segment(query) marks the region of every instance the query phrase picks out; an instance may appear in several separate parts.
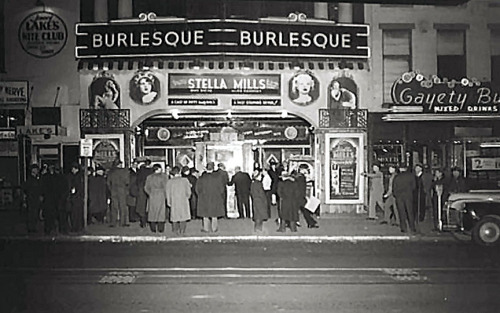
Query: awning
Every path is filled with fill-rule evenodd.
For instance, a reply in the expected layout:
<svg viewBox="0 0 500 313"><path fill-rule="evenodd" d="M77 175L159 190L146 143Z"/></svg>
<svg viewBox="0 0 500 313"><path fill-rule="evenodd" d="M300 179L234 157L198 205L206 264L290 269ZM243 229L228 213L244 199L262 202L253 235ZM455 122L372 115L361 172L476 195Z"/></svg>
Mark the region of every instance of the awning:
<svg viewBox="0 0 500 313"><path fill-rule="evenodd" d="M301 69L316 70L325 70L330 71L336 69L369 70L369 63L365 60L348 60L344 59L334 60L301 60L297 59L289 60L227 60L223 56L217 59L200 59L178 60L170 60L146 58L140 59L121 59L107 60L95 59L89 60L87 59L78 61L78 71L118 70L160 69L181 70L185 69L206 70L239 69L246 70L297 70Z"/></svg>

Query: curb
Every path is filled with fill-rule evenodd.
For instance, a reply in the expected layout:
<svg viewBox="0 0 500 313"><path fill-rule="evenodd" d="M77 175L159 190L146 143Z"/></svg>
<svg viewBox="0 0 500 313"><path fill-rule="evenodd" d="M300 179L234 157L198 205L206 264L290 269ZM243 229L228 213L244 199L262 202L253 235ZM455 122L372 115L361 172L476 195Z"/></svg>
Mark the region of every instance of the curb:
<svg viewBox="0 0 500 313"><path fill-rule="evenodd" d="M142 243L153 243L194 242L201 242L205 243L218 242L235 242L239 241L250 242L264 242L269 241L292 242L310 242L314 243L331 242L349 242L353 243L360 242L388 241L413 242L430 241L435 242L444 241L452 238L447 236L439 237L411 236L383 236L379 235L355 236L259 236L255 235L241 236L194 236L178 237L156 236L127 236L105 235L83 235L81 236L59 236L55 237L43 236L38 237L30 236L8 236L0 237L0 241L22 241L55 242L87 242L110 243L131 243L135 242Z"/></svg>

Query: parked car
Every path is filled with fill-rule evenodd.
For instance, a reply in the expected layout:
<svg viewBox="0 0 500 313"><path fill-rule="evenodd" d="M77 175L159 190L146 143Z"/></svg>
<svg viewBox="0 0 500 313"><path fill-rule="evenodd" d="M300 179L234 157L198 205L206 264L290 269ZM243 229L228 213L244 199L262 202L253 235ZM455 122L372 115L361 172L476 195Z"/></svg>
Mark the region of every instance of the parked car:
<svg viewBox="0 0 500 313"><path fill-rule="evenodd" d="M458 230L471 235L472 241L478 244L488 246L500 244L500 190L473 190L463 193L451 193L442 211L442 221L441 230Z"/></svg>

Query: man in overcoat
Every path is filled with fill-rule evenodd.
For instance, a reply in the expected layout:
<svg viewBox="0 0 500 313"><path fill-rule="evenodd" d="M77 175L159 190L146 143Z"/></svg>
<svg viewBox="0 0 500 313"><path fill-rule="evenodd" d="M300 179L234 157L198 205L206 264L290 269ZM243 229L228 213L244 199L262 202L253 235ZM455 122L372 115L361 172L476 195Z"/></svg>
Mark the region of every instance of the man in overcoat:
<svg viewBox="0 0 500 313"><path fill-rule="evenodd" d="M299 220L299 213L301 201L298 197L300 193L298 190L299 185L295 181L294 175L291 175L286 172L282 172L282 179L278 185L278 195L281 201L281 208L279 212L280 221L280 225L277 231L280 232L285 232L286 228L286 225L289 225L291 231L296 233L297 229L297 223Z"/></svg>
<svg viewBox="0 0 500 313"><path fill-rule="evenodd" d="M147 177L155 172L152 167L152 163L150 159L146 159L144 166L143 164L138 171L136 179L137 190L136 205L136 212L139 217L140 226L143 228L147 225L147 201L148 197L144 189Z"/></svg>
<svg viewBox="0 0 500 313"><path fill-rule="evenodd" d="M107 182L111 197L111 220L110 227L118 226L118 218L120 226L129 226L129 213L126 200L129 193L129 183L130 179L129 170L123 167L122 161L116 161L115 166L108 172Z"/></svg>
<svg viewBox="0 0 500 313"><path fill-rule="evenodd" d="M220 183L220 179L218 174L214 172L214 162L208 162L206 166L206 170L197 181L196 190L198 197L198 216L203 217L203 232L217 232L218 228L218 217L223 217L226 213L224 202L225 198L226 186Z"/></svg>
<svg viewBox="0 0 500 313"><path fill-rule="evenodd" d="M63 185L65 184L64 177L58 173L57 173L55 164L48 165L48 172L42 176L41 180L42 196L43 200L42 205L42 209L44 220L44 231L47 236L56 230L56 223L58 216L62 196L62 192L65 188Z"/></svg>
<svg viewBox="0 0 500 313"><path fill-rule="evenodd" d="M160 165L156 164L153 167L154 173L148 176L146 179L144 190L148 196L147 205L147 218L152 232L158 231L163 234L165 227L167 213L166 200L166 186L168 179L167 174L163 173Z"/></svg>
<svg viewBox="0 0 500 313"><path fill-rule="evenodd" d="M251 213L250 212L250 188L252 181L248 173L241 171L241 167L237 166L235 168L235 173L232 177L229 183L230 186L233 185L235 186L235 194L237 202L237 207L239 215L239 218L250 218Z"/></svg>
<svg viewBox="0 0 500 313"><path fill-rule="evenodd" d="M41 208L42 192L42 187L40 181L39 172L39 168L37 164L33 164L30 170L30 174L27 179L22 188L24 195L24 206L26 210L26 221L27 231L30 233L36 232L40 209Z"/></svg>
<svg viewBox="0 0 500 313"><path fill-rule="evenodd" d="M69 212L71 229L74 232L79 232L83 231L84 223L84 179L83 174L78 163L74 162L71 166L71 171L67 177L67 186L66 190L67 192L66 196L67 202L67 211Z"/></svg>
<svg viewBox="0 0 500 313"><path fill-rule="evenodd" d="M185 233L187 221L190 221L191 216L189 200L191 195L191 185L186 177L182 177L179 166L174 166L171 171L171 177L166 184L166 191L167 203L170 208L170 221L172 224L174 233L178 235Z"/></svg>
<svg viewBox="0 0 500 313"><path fill-rule="evenodd" d="M393 187L392 187L394 198L395 196L397 210L399 211L400 225L401 232L406 233L408 229L408 225L413 234L417 232L415 222L415 217L413 205L414 203L413 199L416 188L416 183L415 176L411 172L407 171L407 167L400 167L400 173L396 175L393 181Z"/></svg>

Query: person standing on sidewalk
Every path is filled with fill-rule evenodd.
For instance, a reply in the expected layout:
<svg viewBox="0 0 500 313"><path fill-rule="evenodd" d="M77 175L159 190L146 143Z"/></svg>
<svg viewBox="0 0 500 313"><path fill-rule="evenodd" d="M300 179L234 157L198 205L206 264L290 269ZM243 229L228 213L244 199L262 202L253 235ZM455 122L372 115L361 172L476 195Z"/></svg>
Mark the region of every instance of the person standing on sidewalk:
<svg viewBox="0 0 500 313"><path fill-rule="evenodd" d="M302 212L308 228L319 228L316 220L312 217L312 213L307 209L305 207L307 200L306 196L307 190L306 173L307 175L308 168L301 165L298 169L298 171L295 176L295 180L297 189L297 199L300 210Z"/></svg>
<svg viewBox="0 0 500 313"><path fill-rule="evenodd" d="M214 172L214 162L208 162L206 166L206 170L197 181L196 190L198 197L198 216L203 217L203 225L202 232L218 232L218 217L223 217L226 213L224 202L225 198L226 185L222 185L218 174Z"/></svg>
<svg viewBox="0 0 500 313"><path fill-rule="evenodd" d="M278 232L286 232L286 226L289 225L291 232L297 232L297 223L299 220L299 216L300 202L298 198L299 193L298 190L298 186L294 178L295 173L289 174L286 172L282 172L282 179L278 185L278 195L281 201L280 218L280 222Z"/></svg>
<svg viewBox="0 0 500 313"><path fill-rule="evenodd" d="M191 218L192 220L197 218L197 202L196 185L198 178L194 175L198 171L194 168L190 168L187 166L183 166L182 169L182 176L188 179L189 182L191 186L191 195L189 199L190 210Z"/></svg>
<svg viewBox="0 0 500 313"><path fill-rule="evenodd" d="M107 201L110 196L109 190L107 184L106 178L104 175L104 168L98 165L95 170L95 176L90 176L88 182L88 192L89 202L88 206L89 210L89 225L95 220L99 223L104 223L104 218L106 214L107 208Z"/></svg>
<svg viewBox="0 0 500 313"><path fill-rule="evenodd" d="M414 201L413 200L414 193L416 189L416 182L415 177L412 173L407 171L407 167L400 167L400 173L396 175L393 181L393 194L396 200L396 206L399 212L400 224L401 232L406 233L409 227L412 233L416 233L417 231L415 223L415 217L413 205Z"/></svg>
<svg viewBox="0 0 500 313"><path fill-rule="evenodd" d="M384 205L384 219L380 224L387 224L391 223L394 227L399 225L399 213L397 209L396 202L393 192L393 185L394 179L397 174L397 170L395 165L390 165L388 168L389 174L389 178L386 192L383 196L385 200Z"/></svg>
<svg viewBox="0 0 500 313"><path fill-rule="evenodd" d="M439 211L443 209L446 201L449 195L448 186L448 182L445 177L443 169L436 169L434 173L434 179L432 185L432 209L433 227L433 231L439 231Z"/></svg>
<svg viewBox="0 0 500 313"><path fill-rule="evenodd" d="M379 164L372 164L373 173L363 173L362 175L369 178L369 213L368 220L377 220L377 215L376 210L378 205L382 210L383 206L383 195L384 191L383 182L383 174L380 170Z"/></svg>
<svg viewBox="0 0 500 313"><path fill-rule="evenodd" d="M150 229L154 234L158 231L162 234L165 230L165 226L167 213L166 200L166 186L168 179L167 174L163 173L160 165L156 164L153 167L154 173L148 176L146 179L144 190L148 196L147 207L147 219L150 225Z"/></svg>
<svg viewBox="0 0 500 313"><path fill-rule="evenodd" d="M125 227L130 226L129 221L129 217L128 206L126 200L129 193L129 180L130 178L128 169L124 168L122 162L118 160L115 162L115 166L108 173L107 181L111 196L111 220L110 227L114 227L119 225Z"/></svg>
<svg viewBox="0 0 500 313"><path fill-rule="evenodd" d="M228 184L231 187L234 183L235 189L235 194L237 202L237 207L240 219L246 218L250 218L250 191L252 180L247 172L242 172L240 166L235 166L235 173L232 177Z"/></svg>
<svg viewBox="0 0 500 313"><path fill-rule="evenodd" d="M71 229L74 232L79 233L83 231L84 225L84 179L83 174L78 163L74 162L71 166L71 171L68 175L67 180L67 193L66 197L67 201L67 211L69 212Z"/></svg>
<svg viewBox="0 0 500 313"><path fill-rule="evenodd" d="M191 194L191 185L186 177L182 177L178 166L174 166L171 171L172 178L166 182L166 195L167 203L170 208L170 221L173 225L173 230L176 235L184 234L186 230L186 223L190 220L191 216L189 201Z"/></svg>
<svg viewBox="0 0 500 313"><path fill-rule="evenodd" d="M129 191L127 195L127 200L126 200L129 212L129 222L135 222L139 219L136 211L137 197L138 190L137 185L137 178L138 168L139 164L137 160L133 160L133 161L129 170Z"/></svg>
<svg viewBox="0 0 500 313"><path fill-rule="evenodd" d="M26 225L28 233L33 233L37 231L38 220L41 208L42 200L42 186L40 181L39 172L39 168L37 164L32 164L30 170L30 174L27 179L22 188L24 195L23 207L25 208L26 212Z"/></svg>
<svg viewBox="0 0 500 313"><path fill-rule="evenodd" d="M250 189L250 194L252 201L252 207L254 226L254 231L257 233L261 233L263 230L263 222L270 218L268 207L268 203L265 191L264 190L262 182L263 174L262 170L260 168L256 168L253 173L253 178Z"/></svg>
<svg viewBox="0 0 500 313"><path fill-rule="evenodd" d="M216 173L218 178L219 178L219 185L220 183L222 190L223 188L223 204L225 212L224 218L228 218L227 203L227 187L229 183L229 175L224 164L220 163L216 166L218 167L216 171L213 173Z"/></svg>
<svg viewBox="0 0 500 313"><path fill-rule="evenodd" d="M276 222L278 224L280 223L279 218L281 214L280 212L281 208L281 202L278 193L278 186L281 180L280 178L283 171L282 171L281 167L279 167L277 162L272 159L269 163L269 168L267 172L271 179L271 189L270 196L268 199L270 203L270 206L276 206L277 212L276 217L277 215Z"/></svg>
<svg viewBox="0 0 500 313"><path fill-rule="evenodd" d="M425 218L426 211L431 205L431 199L432 181L433 179L432 174L426 171L424 172L422 164L416 164L414 167L414 172L416 180L416 185L417 187L415 191L414 201L415 215L415 222L423 222Z"/></svg>
<svg viewBox="0 0 500 313"><path fill-rule="evenodd" d="M146 180L148 176L154 173L154 169L152 167L152 163L150 159L146 159L145 164L141 166L138 172L136 179L137 189L136 208L136 212L139 217L140 227L143 228L147 226L147 206L148 196L145 191L145 186Z"/></svg>
<svg viewBox="0 0 500 313"><path fill-rule="evenodd" d="M44 234L49 235L56 231L56 222L58 218L59 207L61 200L61 191L64 187L63 188L64 181L62 177L56 171L56 167L54 164L50 164L48 167L47 173L40 178L42 193L42 214L44 218Z"/></svg>

